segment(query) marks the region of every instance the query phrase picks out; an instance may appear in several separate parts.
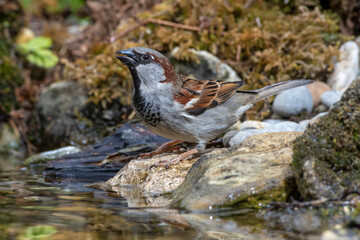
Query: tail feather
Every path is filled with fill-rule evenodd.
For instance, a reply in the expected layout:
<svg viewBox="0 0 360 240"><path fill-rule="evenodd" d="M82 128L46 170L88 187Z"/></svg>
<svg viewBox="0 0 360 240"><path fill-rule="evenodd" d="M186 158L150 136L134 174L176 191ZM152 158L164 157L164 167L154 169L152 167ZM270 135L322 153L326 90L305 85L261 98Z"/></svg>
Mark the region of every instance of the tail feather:
<svg viewBox="0 0 360 240"><path fill-rule="evenodd" d="M313 80L299 79L297 80L291 80L278 83L259 89L248 91L241 90L237 90L238 93L249 94L248 103L254 103L268 97L272 96L281 92L287 90L301 86L313 83L314 82Z"/></svg>

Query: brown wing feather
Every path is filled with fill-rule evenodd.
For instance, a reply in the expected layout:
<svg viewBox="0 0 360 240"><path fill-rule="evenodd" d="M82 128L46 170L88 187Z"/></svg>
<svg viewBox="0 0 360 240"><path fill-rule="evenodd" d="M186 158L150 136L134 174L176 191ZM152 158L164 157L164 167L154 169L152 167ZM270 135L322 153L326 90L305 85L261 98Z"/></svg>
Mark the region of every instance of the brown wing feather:
<svg viewBox="0 0 360 240"><path fill-rule="evenodd" d="M238 88L242 86L245 83L241 81L235 82L227 82L219 80L196 80L184 77L181 77L183 84L182 88L175 96L174 100L185 105L185 108L189 114L197 116L201 114L208 109L215 107L225 102L230 98L231 98Z"/></svg>

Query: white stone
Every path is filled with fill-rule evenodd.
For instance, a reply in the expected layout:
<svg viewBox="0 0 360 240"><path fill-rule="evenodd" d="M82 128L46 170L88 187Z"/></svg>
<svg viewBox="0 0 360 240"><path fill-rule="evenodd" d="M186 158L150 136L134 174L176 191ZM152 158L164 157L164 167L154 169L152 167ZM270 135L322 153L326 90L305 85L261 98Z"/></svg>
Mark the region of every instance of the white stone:
<svg viewBox="0 0 360 240"><path fill-rule="evenodd" d="M347 89L347 88L354 79L356 79L360 72L359 65L359 46L353 41L349 41L345 43L340 47L340 60L334 64L334 71L327 81L333 90L339 91L343 91Z"/></svg>

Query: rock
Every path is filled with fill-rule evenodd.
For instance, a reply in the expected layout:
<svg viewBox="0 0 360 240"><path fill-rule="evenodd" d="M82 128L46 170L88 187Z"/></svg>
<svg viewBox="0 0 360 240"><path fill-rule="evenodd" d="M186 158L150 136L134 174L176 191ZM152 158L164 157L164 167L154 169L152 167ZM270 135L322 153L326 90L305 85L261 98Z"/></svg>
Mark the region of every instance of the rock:
<svg viewBox="0 0 360 240"><path fill-rule="evenodd" d="M314 105L311 94L310 90L306 86L303 86L285 91L276 96L273 105L273 110L276 114L286 118L300 114L304 111L311 113Z"/></svg>
<svg viewBox="0 0 360 240"><path fill-rule="evenodd" d="M239 131L228 141L228 145L227 143L226 145L224 141L224 145L226 146L233 146L241 143L247 138L250 136L259 134L263 133L262 130L258 129L246 129L248 130Z"/></svg>
<svg viewBox="0 0 360 240"><path fill-rule="evenodd" d="M250 227L247 221L250 219L244 217L244 221L237 221L234 219L227 217L228 218L215 215L203 214L189 213L191 214L180 214L188 223L191 227L195 229L199 237L195 239L210 239L214 240L219 239L227 239L232 240L238 239L255 240L259 239L264 240L278 240L287 239L279 232L274 232L272 231L270 235L264 228L262 219L257 219L255 218L250 220L256 221L260 226L257 225L261 231L255 231L253 226ZM239 216L243 216L242 212Z"/></svg>
<svg viewBox="0 0 360 240"><path fill-rule="evenodd" d="M254 135L263 133L278 132L293 132L291 131L298 132L303 132L305 129L300 125L296 123L289 121L282 121L271 125L267 125L265 128L261 129L247 129L240 131L230 139L228 143L230 145L228 146L233 146L242 142L248 137Z"/></svg>
<svg viewBox="0 0 360 240"><path fill-rule="evenodd" d="M360 72L359 67L359 48L357 44L353 41L348 41L343 44L340 48L340 60L334 66L334 71L327 81L330 86L331 86L332 90L339 91L345 91L351 83L352 81L356 79Z"/></svg>
<svg viewBox="0 0 360 240"><path fill-rule="evenodd" d="M299 125L303 127L305 129L306 129L310 122L310 120L308 119L304 120L303 120L299 122Z"/></svg>
<svg viewBox="0 0 360 240"><path fill-rule="evenodd" d="M250 129L262 129L269 126L271 124L269 123L257 121L249 120L248 121L244 121L246 122L241 123L240 128L239 130Z"/></svg>
<svg viewBox="0 0 360 240"><path fill-rule="evenodd" d="M193 62L188 62L177 61L174 57L178 54L179 48L174 48L171 54L172 59L171 60L175 68L176 72L184 75L189 76L193 75L196 79L219 79L227 81L241 81L241 78L238 77L236 73L228 64L224 63L214 55L206 51L197 51L193 49L188 50L198 59L199 63Z"/></svg>
<svg viewBox="0 0 360 240"><path fill-rule="evenodd" d="M63 155L76 153L81 151L80 149L73 146L66 146L68 147L63 147L58 149L44 152L33 155L25 160L24 165L36 164L43 163L47 162L47 161L56 159Z"/></svg>
<svg viewBox="0 0 360 240"><path fill-rule="evenodd" d="M173 192L174 199L173 204L178 207L189 210L204 210L233 206L257 206L266 204L270 201L280 201L285 199L286 195L284 189L285 183L292 175L290 164L292 160L292 141L302 133L292 132L282 132L278 133L266 133L252 136L247 139L240 145L234 146L228 149L217 149L208 154L203 155L192 167L186 177L184 182Z"/></svg>
<svg viewBox="0 0 360 240"><path fill-rule="evenodd" d="M310 120L309 124L312 125L318 122L320 118L326 115L327 114L329 113L327 112L324 112L320 113L315 116Z"/></svg>
<svg viewBox="0 0 360 240"><path fill-rule="evenodd" d="M267 119L262 121L265 123L271 124L275 124L283 121L285 120L277 119Z"/></svg>
<svg viewBox="0 0 360 240"><path fill-rule="evenodd" d="M172 166L168 169L161 167L155 167L151 168L151 166L163 160L166 160L177 157L176 153L164 156L154 157L150 159L141 159L133 160L123 168L112 178L105 183L102 188L113 191L125 198L137 207L144 206L143 200L137 200L139 197L143 199L146 198L145 202L152 203L147 205L153 207L168 206L171 200L167 200L161 197L159 198L153 196L172 192L182 183L189 169L197 159L197 157L189 161L183 161L176 165Z"/></svg>
<svg viewBox="0 0 360 240"><path fill-rule="evenodd" d="M347 229L341 228L343 229L327 230L326 230L322 233L321 240L360 240L359 234L360 234L359 230L355 228Z"/></svg>
<svg viewBox="0 0 360 240"><path fill-rule="evenodd" d="M230 146L229 143L232 138L237 134L239 133L239 130L233 130L228 132L223 136L222 141L223 139L223 143L225 147L229 147Z"/></svg>
<svg viewBox="0 0 360 240"><path fill-rule="evenodd" d="M326 116L321 117L318 121L308 127L304 134L295 141L294 146L294 154L293 169L296 174L296 181L302 196L305 200L319 199L324 198L337 199L345 197L347 193L356 192L360 189L360 139L360 79L356 79L350 86L344 94L339 102L335 103Z"/></svg>
<svg viewBox="0 0 360 240"><path fill-rule="evenodd" d="M125 123L112 134L104 138L86 150L81 152L63 155L55 160L49 161L46 166L46 168L43 172L43 175L47 182L59 182L59 178L63 182L65 178L67 182L73 181L94 182L105 181L115 176L118 171L127 164L130 160L135 158L140 153L149 152L170 140L154 134L140 124L133 124Z"/></svg>
<svg viewBox="0 0 360 240"><path fill-rule="evenodd" d="M321 96L321 102L326 106L329 108L333 106L334 104L340 100L343 93L344 92L338 91L326 91L328 92L324 92Z"/></svg>
<svg viewBox="0 0 360 240"><path fill-rule="evenodd" d="M313 102L313 106L315 107L319 105L321 101L321 96L324 92L329 91L331 90L330 86L323 82L317 81L316 81L313 83L305 86L309 89L312 96Z"/></svg>
<svg viewBox="0 0 360 240"><path fill-rule="evenodd" d="M47 90L43 91L37 103L36 110L41 128L40 132L41 132L42 145L48 144L51 147L55 147L64 144L69 144L72 134L76 139L77 135L81 135L80 129L85 129L86 123L82 121L77 121L76 111L80 112L83 107L86 100L87 99L86 92L83 86L76 82L55 82Z"/></svg>

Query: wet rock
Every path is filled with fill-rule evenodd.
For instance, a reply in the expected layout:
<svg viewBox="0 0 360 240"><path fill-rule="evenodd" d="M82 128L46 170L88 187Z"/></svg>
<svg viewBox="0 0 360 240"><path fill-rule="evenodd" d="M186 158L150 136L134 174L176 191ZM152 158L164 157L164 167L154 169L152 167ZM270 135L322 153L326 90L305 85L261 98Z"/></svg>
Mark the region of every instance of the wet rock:
<svg viewBox="0 0 360 240"><path fill-rule="evenodd" d="M327 81L333 90L338 91L345 91L351 83L352 81L356 79L360 72L359 57L359 48L355 41L349 41L345 43L340 47L340 61L336 63L335 62L334 71Z"/></svg>
<svg viewBox="0 0 360 240"><path fill-rule="evenodd" d="M47 181L58 181L58 179L66 179L68 182L73 181L83 181L88 182L105 181L112 177L124 166L132 159L137 156L137 154L151 151L155 148L169 140L165 138L155 135L140 124L134 125L127 123L118 128L115 133L103 139L99 142L95 144L88 150L76 153L64 155L55 160L48 162L47 167L44 172L44 175Z"/></svg>
<svg viewBox="0 0 360 240"><path fill-rule="evenodd" d="M330 86L323 82L317 81L316 81L313 83L305 86L309 89L312 96L313 102L314 107L318 106L320 104L321 100L321 96L324 92L329 91L331 90Z"/></svg>
<svg viewBox="0 0 360 240"><path fill-rule="evenodd" d="M80 149L73 146L66 146L68 147L63 147L58 149L44 152L33 155L25 160L24 165L37 164L44 163L50 160L53 160L58 158L63 155L76 153L81 151Z"/></svg>
<svg viewBox="0 0 360 240"><path fill-rule="evenodd" d="M188 171L197 159L197 158L187 161L183 161L176 165L172 166L168 169L161 167L150 167L161 161L176 158L176 153L164 156L154 157L150 159L141 159L133 160L130 162L123 168L112 178L102 185L102 188L115 192L122 197L126 198L131 205L137 207L144 206L146 201L148 207L160 207L169 206L171 202L170 198L159 197L156 195L170 193L176 189L183 181Z"/></svg>
<svg viewBox="0 0 360 240"><path fill-rule="evenodd" d="M228 141L228 146L233 146L242 142L247 138L250 136L263 133L278 132L303 132L305 129L300 125L296 123L289 121L282 121L277 123L269 125L262 129L249 129L241 130ZM225 141L224 144L225 146Z"/></svg>
<svg viewBox="0 0 360 240"><path fill-rule="evenodd" d="M360 143L359 139L360 135L360 78L352 83L339 102L335 103L326 116L321 117L318 121L308 127L304 134L295 141L294 146L294 156L293 169L296 173L296 181L303 198L307 200L324 198L336 199L343 198L347 193L356 192L360 189Z"/></svg>
<svg viewBox="0 0 360 240"><path fill-rule="evenodd" d="M340 100L343 93L344 92L338 91L326 91L328 92L324 92L321 96L321 102L326 106L329 108L333 106L334 104Z"/></svg>
<svg viewBox="0 0 360 240"><path fill-rule="evenodd" d="M257 206L273 201L283 200L287 197L284 190L285 182L293 175L290 166L292 159L292 141L302 133L292 132L280 132L278 133L266 133L249 137L240 145L234 146L228 149L218 149L208 154L203 155L191 168L185 180L173 193L174 200L174 204L179 207L190 210L205 210L233 206Z"/></svg>
<svg viewBox="0 0 360 240"><path fill-rule="evenodd" d="M203 214L193 214L183 214L181 215L189 224L192 227L199 233L202 235L197 239L237 239L258 240L256 239L269 240L276 239L278 240L285 239L282 234L273 232L271 234L262 228L263 226L260 219L253 218L250 220L258 222L260 226L261 230L257 231L257 227L250 227L246 224L250 217L242 218L240 217L240 221L235 221L232 219L223 218L215 215Z"/></svg>
<svg viewBox="0 0 360 240"><path fill-rule="evenodd" d="M300 114L304 111L311 113L314 105L310 90L306 86L302 86L296 88L285 91L276 96L273 105L273 110L276 114L286 118Z"/></svg>
<svg viewBox="0 0 360 240"><path fill-rule="evenodd" d="M193 49L188 50L198 59L198 63L194 62L186 62L178 61L173 57L177 55L179 48L174 48L170 55L174 58L171 60L175 68L176 72L188 76L193 76L197 79L219 79L229 81L241 81L241 78L238 77L236 73L228 64L224 63L214 55L206 51L197 51Z"/></svg>

